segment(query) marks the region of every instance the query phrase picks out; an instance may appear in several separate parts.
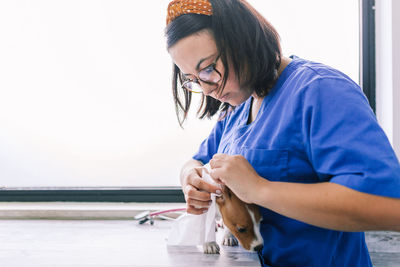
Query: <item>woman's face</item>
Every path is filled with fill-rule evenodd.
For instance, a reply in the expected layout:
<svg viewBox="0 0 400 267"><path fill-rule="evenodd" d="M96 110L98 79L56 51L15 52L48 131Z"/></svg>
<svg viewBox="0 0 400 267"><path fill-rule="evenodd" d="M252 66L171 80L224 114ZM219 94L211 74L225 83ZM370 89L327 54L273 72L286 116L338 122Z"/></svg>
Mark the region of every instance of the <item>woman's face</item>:
<svg viewBox="0 0 400 267"><path fill-rule="evenodd" d="M213 36L206 30L193 34L180 40L176 44L169 48L169 52L174 62L179 68L184 77L190 79L198 79L198 72L203 69L214 63L218 56L218 51ZM249 98L251 94L250 90L242 90L240 86L234 71L229 62L229 72L228 79L224 88L220 90L223 78L218 82L218 86L209 85L199 80L199 82L203 89L203 93L217 99L222 102L226 102L233 106L238 106ZM221 60L219 58L216 62L215 68L222 76L225 70Z"/></svg>

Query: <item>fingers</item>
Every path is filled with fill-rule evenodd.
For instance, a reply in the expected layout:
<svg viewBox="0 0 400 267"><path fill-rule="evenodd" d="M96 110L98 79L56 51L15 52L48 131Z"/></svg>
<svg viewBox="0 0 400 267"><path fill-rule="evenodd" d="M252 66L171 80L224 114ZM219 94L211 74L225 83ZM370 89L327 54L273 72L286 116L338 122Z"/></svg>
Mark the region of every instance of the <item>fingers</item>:
<svg viewBox="0 0 400 267"><path fill-rule="evenodd" d="M220 188L217 186L208 183L199 177L189 177L188 182L189 185L191 185L201 191L204 191L208 193L213 193L220 194Z"/></svg>
<svg viewBox="0 0 400 267"><path fill-rule="evenodd" d="M222 172L223 174L223 170L220 169L224 167L224 163L226 156L225 154L215 154L209 163L211 168L211 170L209 173L211 177L212 178L213 178L215 182L221 185L225 185L224 181L222 180L220 175L218 175Z"/></svg>
<svg viewBox="0 0 400 267"><path fill-rule="evenodd" d="M188 184L185 188L184 191L186 203L186 210L188 213L197 215L205 213L208 209L211 204L211 197L210 193L200 191L192 185Z"/></svg>
<svg viewBox="0 0 400 267"><path fill-rule="evenodd" d="M222 167L224 160L225 159L227 155L223 154L215 154L211 160L209 162L211 169L218 168Z"/></svg>
<svg viewBox="0 0 400 267"><path fill-rule="evenodd" d="M214 154L212 159L223 159L230 156L231 155L225 154L220 153L218 154Z"/></svg>
<svg viewBox="0 0 400 267"><path fill-rule="evenodd" d="M190 214L199 215L203 214L209 210L207 208L199 209L196 208L187 204L186 211L186 212Z"/></svg>
<svg viewBox="0 0 400 267"><path fill-rule="evenodd" d="M202 173L204 168L202 167L196 167L185 179L185 185L183 189L184 194L187 205L186 209L188 213L195 214L202 214L207 211L211 203L211 193L214 193L218 195L222 194L221 188L215 185L208 183L201 178Z"/></svg>
<svg viewBox="0 0 400 267"><path fill-rule="evenodd" d="M210 193L203 191L199 191L197 188L190 184L187 184L184 189L184 193L187 198L193 199L201 201L208 201L212 198L211 197Z"/></svg>
<svg viewBox="0 0 400 267"><path fill-rule="evenodd" d="M240 163L241 159L243 159L245 158L241 155L237 155L219 154L215 154L209 163L211 168L213 169L216 168L220 168L224 167L229 168L226 166L234 165L238 163Z"/></svg>
<svg viewBox="0 0 400 267"><path fill-rule="evenodd" d="M214 179L215 182L223 186L224 184L225 186L225 182L220 174L221 172L224 173L220 170L222 169L212 169L210 173L211 178Z"/></svg>
<svg viewBox="0 0 400 267"><path fill-rule="evenodd" d="M189 205L197 209L208 209L210 206L212 202L211 200L209 201L200 201L192 199L189 199L185 202Z"/></svg>
<svg viewBox="0 0 400 267"><path fill-rule="evenodd" d="M244 157L240 155L217 154L215 154L209 163L211 168L210 175L216 182L222 185L226 185L228 183L232 180L232 175L238 172L243 167L243 163L246 161Z"/></svg>

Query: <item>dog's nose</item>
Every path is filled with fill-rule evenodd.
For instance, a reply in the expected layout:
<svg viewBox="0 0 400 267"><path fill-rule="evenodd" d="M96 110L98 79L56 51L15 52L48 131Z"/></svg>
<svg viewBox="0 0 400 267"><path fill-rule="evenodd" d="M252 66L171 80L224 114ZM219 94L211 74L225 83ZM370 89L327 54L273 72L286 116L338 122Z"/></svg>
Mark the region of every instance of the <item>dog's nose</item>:
<svg viewBox="0 0 400 267"><path fill-rule="evenodd" d="M261 251L263 247L262 243L261 245L256 245L258 246L254 247L254 251Z"/></svg>

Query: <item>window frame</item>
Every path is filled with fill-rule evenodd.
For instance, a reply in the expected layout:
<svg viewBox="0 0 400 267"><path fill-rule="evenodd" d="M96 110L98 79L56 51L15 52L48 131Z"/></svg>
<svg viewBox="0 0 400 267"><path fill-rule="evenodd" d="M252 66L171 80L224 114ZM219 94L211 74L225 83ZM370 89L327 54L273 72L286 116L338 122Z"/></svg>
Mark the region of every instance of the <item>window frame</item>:
<svg viewBox="0 0 400 267"><path fill-rule="evenodd" d="M0 189L0 202L138 202L155 203L159 202L168 203L178 203L185 202L183 193L180 187L125 187L121 188L117 187L105 187L107 188L99 187L37 187L33 188L8 188Z"/></svg>
<svg viewBox="0 0 400 267"><path fill-rule="evenodd" d="M185 202L184 196L180 187L175 186L169 187L68 187L41 187L27 188L23 187L13 188L0 188L0 202L98 202L139 202L154 203L158 202L171 203L181 203ZM375 111L376 106L375 99L375 92L376 88L375 81L375 0L359 0L360 14L360 83L363 90L368 99L372 109Z"/></svg>
<svg viewBox="0 0 400 267"><path fill-rule="evenodd" d="M360 65L360 69L359 73L360 77L360 85L370 104L370 105L374 112L376 112L376 68L375 55L376 51L375 42L375 0L359 0L360 14Z"/></svg>

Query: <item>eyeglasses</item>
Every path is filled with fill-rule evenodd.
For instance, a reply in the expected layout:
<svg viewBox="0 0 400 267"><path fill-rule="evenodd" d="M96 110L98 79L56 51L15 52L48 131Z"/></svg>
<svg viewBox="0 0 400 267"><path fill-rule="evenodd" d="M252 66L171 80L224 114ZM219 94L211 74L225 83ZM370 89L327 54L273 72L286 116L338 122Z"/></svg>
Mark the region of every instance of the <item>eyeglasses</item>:
<svg viewBox="0 0 400 267"><path fill-rule="evenodd" d="M213 86L217 87L218 83L221 79L221 74L215 67L218 60L220 56L218 56L214 61L213 63L202 69L198 72L198 77L197 77L193 79L189 79L181 78L182 84L182 88L195 93L201 93L204 91L203 88L199 82L200 81L211 86Z"/></svg>

